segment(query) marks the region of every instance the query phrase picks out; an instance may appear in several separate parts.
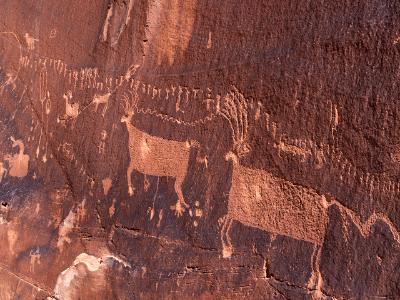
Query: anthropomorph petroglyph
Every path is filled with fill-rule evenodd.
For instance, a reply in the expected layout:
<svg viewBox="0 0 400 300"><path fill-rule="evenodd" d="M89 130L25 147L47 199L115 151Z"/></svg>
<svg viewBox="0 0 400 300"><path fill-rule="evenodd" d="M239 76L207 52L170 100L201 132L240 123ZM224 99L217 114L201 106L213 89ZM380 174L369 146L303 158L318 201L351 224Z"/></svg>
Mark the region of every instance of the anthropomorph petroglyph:
<svg viewBox="0 0 400 300"><path fill-rule="evenodd" d="M100 140L100 145L99 143L98 148L99 154L104 154L105 150L107 135L107 131L103 130L102 129Z"/></svg>
<svg viewBox="0 0 400 300"><path fill-rule="evenodd" d="M8 161L9 168L8 175L14 177L24 177L28 174L29 160L29 155L25 154L24 153L24 145L22 141L20 140L15 140L12 136L11 139L13 143L13 147L18 147L19 149L19 153L11 155L6 155L4 158L5 161Z"/></svg>
<svg viewBox="0 0 400 300"><path fill-rule="evenodd" d="M182 185L186 176L189 160L191 147L198 146L197 141L183 142L169 140L153 136L138 129L131 123L134 115L137 111L138 95L132 92L132 104L129 104L129 100L125 97L125 116L121 117L121 122L125 123L128 131L129 139L129 151L130 159L127 171L128 189L129 194L133 196L134 190L131 177L134 170L138 171L143 174L155 176L167 176L175 178L175 189L178 199L175 205L170 208L175 210L178 216L182 215L185 209L190 206L186 202L182 190Z"/></svg>
<svg viewBox="0 0 400 300"><path fill-rule="evenodd" d="M24 38L25 36L25 40L29 50L34 50L35 46L35 43L39 41L39 40L31 36L27 33L25 33Z"/></svg>

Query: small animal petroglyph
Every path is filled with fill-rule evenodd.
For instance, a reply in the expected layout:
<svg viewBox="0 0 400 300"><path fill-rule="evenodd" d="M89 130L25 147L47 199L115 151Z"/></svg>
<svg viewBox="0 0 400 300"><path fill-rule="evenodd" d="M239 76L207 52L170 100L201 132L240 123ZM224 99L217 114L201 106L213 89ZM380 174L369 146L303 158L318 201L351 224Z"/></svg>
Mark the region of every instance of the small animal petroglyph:
<svg viewBox="0 0 400 300"><path fill-rule="evenodd" d="M98 95L96 94L93 99L93 102L92 102L95 106L95 110L97 113L98 107L101 104L105 105L104 106L102 112L102 114L103 118L105 114L108 107L109 97L110 99L111 93L108 93L103 95Z"/></svg>
<svg viewBox="0 0 400 300"><path fill-rule="evenodd" d="M71 118L75 118L78 116L79 112L79 103L70 103L72 99L72 93L73 92L69 91L63 95L63 97L65 101L66 112L66 116Z"/></svg>
<svg viewBox="0 0 400 300"><path fill-rule="evenodd" d="M131 123L135 112L137 111L138 94L132 93L133 99L133 103L131 106L127 98L124 99L126 115L121 118L121 122L125 123L128 131L129 139L129 148L130 162L127 170L128 190L129 194L133 195L134 189L131 178L133 170L138 171L143 174L155 176L167 176L175 178L175 189L178 199L175 205L171 208L175 210L177 215L181 216L186 208L189 207L184 198L182 190L182 185L185 179L189 161L190 151L193 146L198 146L198 142L182 142L170 140L152 136L138 129Z"/></svg>

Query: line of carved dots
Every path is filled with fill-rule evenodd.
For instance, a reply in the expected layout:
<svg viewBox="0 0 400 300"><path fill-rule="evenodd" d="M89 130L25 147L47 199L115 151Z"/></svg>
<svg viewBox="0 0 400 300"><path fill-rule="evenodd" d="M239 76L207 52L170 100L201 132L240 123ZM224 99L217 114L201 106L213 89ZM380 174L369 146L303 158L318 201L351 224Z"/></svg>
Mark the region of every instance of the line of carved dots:
<svg viewBox="0 0 400 300"><path fill-rule="evenodd" d="M163 120L181 125L192 127L197 126L200 124L204 124L205 122L210 121L217 117L218 115L213 113L211 115L201 119L195 120L190 122L179 119L165 114L160 113L152 109L148 108L146 109L142 108L140 109L136 109L136 113L139 113L147 115L152 115L160 118Z"/></svg>

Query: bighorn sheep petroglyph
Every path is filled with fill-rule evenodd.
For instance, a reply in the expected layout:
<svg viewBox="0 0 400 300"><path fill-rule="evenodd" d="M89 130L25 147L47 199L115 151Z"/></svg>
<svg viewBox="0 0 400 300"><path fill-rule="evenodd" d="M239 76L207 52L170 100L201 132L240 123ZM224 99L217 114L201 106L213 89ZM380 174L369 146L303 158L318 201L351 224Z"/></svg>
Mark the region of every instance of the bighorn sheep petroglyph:
<svg viewBox="0 0 400 300"><path fill-rule="evenodd" d="M396 227L384 213L373 212L365 222L354 212L330 196L320 195L313 189L300 186L289 181L275 176L269 172L258 169L254 169L241 165L239 160L251 151L247 141L248 124L247 115L247 103L245 98L236 88L225 97L220 113L228 122L232 131L233 149L225 156L226 160L232 160L233 166L231 185L228 200L227 214L221 219L222 223L221 233L222 251L223 257L228 258L233 254L233 248L229 233L233 221L235 220L245 225L278 234L313 243L314 249L312 260L313 272L309 281L308 287L319 292L322 286L322 280L319 270L319 261L328 223L328 208L333 205L337 207L341 214L352 221L364 238L370 234L372 227L378 220L384 222L389 228L395 241L400 244L400 235Z"/></svg>
<svg viewBox="0 0 400 300"><path fill-rule="evenodd" d="M234 220L246 225L273 233L289 236L293 238L310 242L316 245L315 255L319 256L319 250L323 242L328 219L326 205L323 196L319 195L313 190L296 185L286 180L278 178L269 172L263 170L246 167L240 164L239 159L243 157L250 152L250 147L247 142L248 125L247 108L246 98L235 88L225 96L223 106L220 113L229 123L232 132L233 144L233 150L228 153L225 158L233 162L232 178L228 201L227 213L222 219L221 238L223 250L223 257L227 258L231 256L233 252L229 231Z"/></svg>
<svg viewBox="0 0 400 300"><path fill-rule="evenodd" d="M175 189L178 199L175 205L170 208L175 210L177 216L181 216L186 208L190 207L185 201L182 190L182 185L185 179L188 167L191 147L198 146L198 141L184 142L169 140L153 136L138 129L132 123L133 116L138 110L138 96L136 92L131 92L132 96L132 103L130 104L127 96L123 98L125 115L121 118L121 122L125 123L128 131L129 139L129 148L130 162L127 170L128 190L129 194L133 195L134 189L131 177L133 170L137 171L144 174L154 176L167 176L175 178Z"/></svg>

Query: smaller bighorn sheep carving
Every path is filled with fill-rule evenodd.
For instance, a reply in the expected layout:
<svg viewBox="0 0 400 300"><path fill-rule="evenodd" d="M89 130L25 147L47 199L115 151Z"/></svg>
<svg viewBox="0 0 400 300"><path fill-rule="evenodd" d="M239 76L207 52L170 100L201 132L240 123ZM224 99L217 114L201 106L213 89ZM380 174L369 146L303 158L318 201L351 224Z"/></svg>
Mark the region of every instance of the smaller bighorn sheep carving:
<svg viewBox="0 0 400 300"><path fill-rule="evenodd" d="M134 190L131 177L133 170L137 171L144 174L154 176L167 176L175 178L175 189L178 199L175 205L170 208L175 210L177 216L181 216L185 209L189 207L184 198L182 190L182 185L185 179L188 167L191 148L199 146L197 141L184 142L169 140L153 136L136 128L132 123L133 116L138 110L138 96L136 92L132 92L132 104L129 103L128 96L123 98L125 115L121 118L121 122L125 123L128 131L129 139L129 148L130 162L127 170L128 190L129 194L133 196Z"/></svg>

